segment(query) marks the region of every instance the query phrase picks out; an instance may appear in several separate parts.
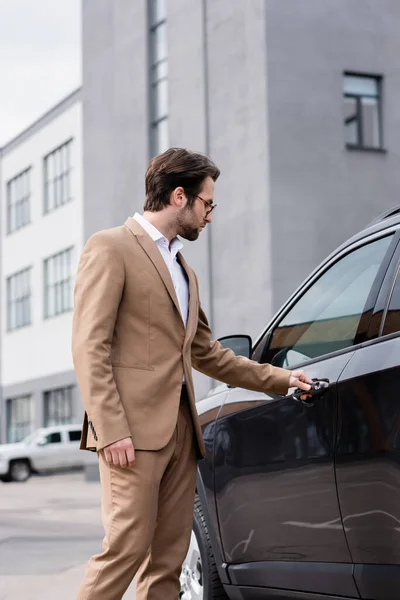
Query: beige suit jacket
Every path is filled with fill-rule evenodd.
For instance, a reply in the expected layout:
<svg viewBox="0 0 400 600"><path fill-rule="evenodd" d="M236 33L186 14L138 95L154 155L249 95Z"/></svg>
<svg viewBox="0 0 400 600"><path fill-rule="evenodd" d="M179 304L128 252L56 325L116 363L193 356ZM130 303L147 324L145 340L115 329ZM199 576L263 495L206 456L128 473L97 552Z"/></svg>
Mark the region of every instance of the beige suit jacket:
<svg viewBox="0 0 400 600"><path fill-rule="evenodd" d="M166 446L173 434L178 415L183 374L185 374L193 422L200 456L204 455L204 446L197 414L192 376L192 367L213 378L229 384L253 390L286 394L288 389L289 371L258 363L236 355L212 339L206 317L200 306L197 277L180 253L179 258L188 278L190 299L188 323L185 329L173 283L168 269L154 241L134 219L128 218L124 225L94 234L85 245L79 264L75 288L72 346L74 364L85 410L81 449L99 450L116 441L131 436L135 448L141 450L157 450Z"/></svg>

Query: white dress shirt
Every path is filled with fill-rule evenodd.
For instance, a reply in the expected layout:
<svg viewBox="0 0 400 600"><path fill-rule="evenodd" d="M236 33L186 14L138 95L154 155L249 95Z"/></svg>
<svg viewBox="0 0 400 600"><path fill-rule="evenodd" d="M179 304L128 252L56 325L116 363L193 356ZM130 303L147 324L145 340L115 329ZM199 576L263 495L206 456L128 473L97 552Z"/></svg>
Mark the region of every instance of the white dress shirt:
<svg viewBox="0 0 400 600"><path fill-rule="evenodd" d="M186 329L188 319L189 303L189 288L186 274L183 268L177 260L177 253L183 248L183 244L178 238L174 238L170 243L159 230L155 227L140 214L135 213L134 218L150 236L156 244L169 270L178 300L183 321Z"/></svg>

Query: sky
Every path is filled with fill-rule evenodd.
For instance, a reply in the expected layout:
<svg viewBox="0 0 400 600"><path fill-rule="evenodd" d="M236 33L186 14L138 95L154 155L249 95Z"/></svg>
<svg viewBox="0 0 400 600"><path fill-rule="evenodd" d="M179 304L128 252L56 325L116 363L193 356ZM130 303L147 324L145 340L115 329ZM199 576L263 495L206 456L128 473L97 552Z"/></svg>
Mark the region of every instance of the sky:
<svg viewBox="0 0 400 600"><path fill-rule="evenodd" d="M0 0L0 148L81 84L81 0Z"/></svg>

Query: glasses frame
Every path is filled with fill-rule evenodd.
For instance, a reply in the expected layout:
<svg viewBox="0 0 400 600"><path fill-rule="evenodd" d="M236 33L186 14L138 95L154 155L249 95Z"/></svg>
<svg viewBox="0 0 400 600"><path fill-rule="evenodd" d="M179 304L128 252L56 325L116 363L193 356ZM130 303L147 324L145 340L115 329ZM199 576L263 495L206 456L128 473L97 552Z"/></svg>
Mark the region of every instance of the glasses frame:
<svg viewBox="0 0 400 600"><path fill-rule="evenodd" d="M206 209L206 216L209 216L212 212L217 206L217 204L212 203L210 206L209 201L206 200L201 197L202 196L197 195L196 198L200 199L203 203Z"/></svg>

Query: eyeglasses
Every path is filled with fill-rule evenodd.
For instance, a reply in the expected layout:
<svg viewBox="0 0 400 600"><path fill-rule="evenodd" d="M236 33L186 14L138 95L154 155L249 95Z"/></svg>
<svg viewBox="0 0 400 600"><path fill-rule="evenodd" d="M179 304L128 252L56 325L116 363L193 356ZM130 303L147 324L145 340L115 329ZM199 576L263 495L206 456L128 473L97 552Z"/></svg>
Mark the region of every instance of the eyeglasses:
<svg viewBox="0 0 400 600"><path fill-rule="evenodd" d="M218 206L211 201L211 203L210 205L210 201L208 201L199 196L196 197L201 200L206 208L206 216L209 216L214 209Z"/></svg>

